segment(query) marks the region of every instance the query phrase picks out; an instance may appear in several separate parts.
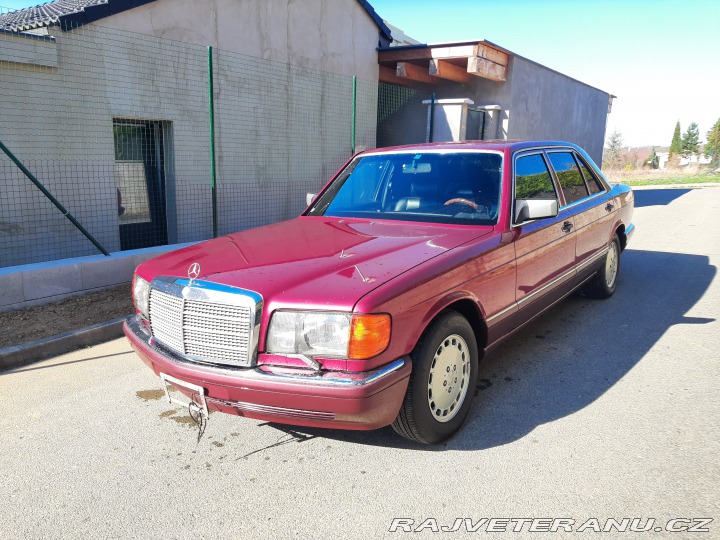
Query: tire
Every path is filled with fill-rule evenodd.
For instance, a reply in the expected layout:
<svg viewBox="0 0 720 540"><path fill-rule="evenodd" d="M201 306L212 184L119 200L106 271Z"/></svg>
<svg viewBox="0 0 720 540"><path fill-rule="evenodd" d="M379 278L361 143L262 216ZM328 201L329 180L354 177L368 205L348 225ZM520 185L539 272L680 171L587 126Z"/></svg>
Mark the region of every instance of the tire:
<svg viewBox="0 0 720 540"><path fill-rule="evenodd" d="M582 290L585 296L598 299L603 299L611 297L616 290L618 277L620 269L620 262L621 246L619 238L617 234L615 234L609 245L609 249L604 263L592 279L584 286Z"/></svg>
<svg viewBox="0 0 720 540"><path fill-rule="evenodd" d="M412 353L413 368L404 401L392 427L400 435L411 440L425 444L438 443L448 438L460 429L466 418L471 406L478 373L478 351L474 332L468 321L457 312L449 311L439 317L428 327Z"/></svg>

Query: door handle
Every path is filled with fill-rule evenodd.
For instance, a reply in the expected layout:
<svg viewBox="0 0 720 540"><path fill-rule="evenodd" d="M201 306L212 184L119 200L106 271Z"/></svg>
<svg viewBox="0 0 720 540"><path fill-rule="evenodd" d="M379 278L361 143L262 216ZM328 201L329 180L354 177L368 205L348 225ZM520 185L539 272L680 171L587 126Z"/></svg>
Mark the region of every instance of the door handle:
<svg viewBox="0 0 720 540"><path fill-rule="evenodd" d="M605 206L605 210L608 212L611 212L613 210L614 206L613 204L609 203Z"/></svg>
<svg viewBox="0 0 720 540"><path fill-rule="evenodd" d="M569 221L565 221L563 225L562 230L567 233L570 232L573 227L573 224L570 222Z"/></svg>

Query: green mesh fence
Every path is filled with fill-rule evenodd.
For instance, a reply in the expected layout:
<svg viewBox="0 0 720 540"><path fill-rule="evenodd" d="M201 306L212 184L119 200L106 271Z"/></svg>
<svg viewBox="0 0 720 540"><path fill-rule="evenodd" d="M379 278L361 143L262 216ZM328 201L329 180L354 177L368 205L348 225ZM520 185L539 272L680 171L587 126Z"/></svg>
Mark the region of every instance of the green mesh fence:
<svg viewBox="0 0 720 540"><path fill-rule="evenodd" d="M294 217L304 209L306 192L316 193L352 155L353 137L356 151L378 147L424 141L427 133L427 106L421 103L429 94L357 78L353 93L353 77L304 68L217 49L212 50L212 100L214 107L216 204L212 195L208 48L89 24L68 30L50 26L48 35L7 30L7 10L0 12L0 141L108 252L211 239L214 218L220 235ZM0 267L98 254L98 250L8 157L0 151Z"/></svg>

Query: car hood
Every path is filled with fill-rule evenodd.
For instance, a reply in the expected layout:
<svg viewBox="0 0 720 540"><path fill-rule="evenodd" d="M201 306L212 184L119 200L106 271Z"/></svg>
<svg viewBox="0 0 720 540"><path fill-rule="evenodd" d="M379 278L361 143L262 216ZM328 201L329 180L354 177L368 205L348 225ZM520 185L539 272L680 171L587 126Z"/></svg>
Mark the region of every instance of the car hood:
<svg viewBox="0 0 720 540"><path fill-rule="evenodd" d="M415 266L473 239L491 233L492 227L480 227L317 217L302 217L229 235L190 246L145 262L137 269L140 276L148 280L160 275L188 278L188 268L194 263L201 265L199 279L252 290L260 294L271 309L301 305L309 309L349 310L367 293Z"/></svg>

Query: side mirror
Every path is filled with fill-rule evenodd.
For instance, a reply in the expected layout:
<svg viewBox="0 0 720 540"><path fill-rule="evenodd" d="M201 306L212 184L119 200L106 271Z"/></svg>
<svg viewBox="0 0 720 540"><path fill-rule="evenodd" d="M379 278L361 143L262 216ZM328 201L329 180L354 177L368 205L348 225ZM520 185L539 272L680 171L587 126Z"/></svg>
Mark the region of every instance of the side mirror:
<svg viewBox="0 0 720 540"><path fill-rule="evenodd" d="M525 221L555 217L558 215L558 203L557 199L515 199L515 223L521 223Z"/></svg>
<svg viewBox="0 0 720 540"><path fill-rule="evenodd" d="M315 193L307 193L306 196L306 205L309 206L313 201L316 195Z"/></svg>

